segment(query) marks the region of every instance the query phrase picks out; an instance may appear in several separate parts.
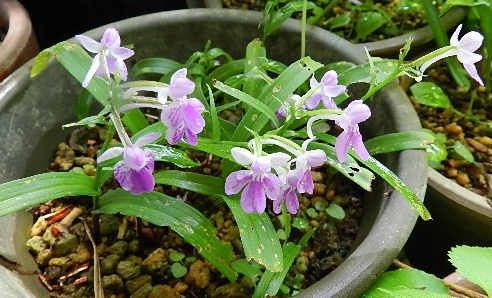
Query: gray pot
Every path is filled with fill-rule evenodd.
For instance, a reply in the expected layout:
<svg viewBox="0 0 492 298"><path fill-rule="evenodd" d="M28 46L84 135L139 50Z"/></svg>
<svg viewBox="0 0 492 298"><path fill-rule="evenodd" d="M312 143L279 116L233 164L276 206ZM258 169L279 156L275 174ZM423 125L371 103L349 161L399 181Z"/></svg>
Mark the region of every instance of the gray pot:
<svg viewBox="0 0 492 298"><path fill-rule="evenodd" d="M458 243L467 243L488 246L492 246L492 200L477 194L459 185L453 180L449 179L433 169L429 168L429 188L426 197L431 212L435 220L434 224L436 233L442 237L446 237Z"/></svg>
<svg viewBox="0 0 492 298"><path fill-rule="evenodd" d="M413 38L412 46L412 50L428 45L433 39L433 34L430 26L425 26L419 29L397 36L379 41L362 43L357 44L362 47L366 47L372 55L388 57L397 55L407 40L411 37ZM443 16L441 18L441 22L446 31L447 31L457 26L466 15L466 9L459 7L455 7ZM193 8L223 8L222 0L187 0L188 7Z"/></svg>
<svg viewBox="0 0 492 298"><path fill-rule="evenodd" d="M81 88L60 65L53 63L38 77L30 80L28 75L30 64L25 65L8 78L0 87L0 139L4 140L0 145L0 183L43 171L48 164L55 146L68 133L61 131L61 124L74 119L74 100ZM183 61L196 50L202 49L207 40L212 40L214 46L222 47L236 57L243 57L246 44L257 35L257 27L260 17L259 13L225 10L198 9L158 13L134 18L111 24L88 32L90 36L99 38L106 27L111 26L120 30L123 42L134 44L137 58L161 56ZM417 214L397 192L388 192L388 188L378 181L372 193L367 193L365 200L365 212L353 252L338 268L302 293L301 297L342 297L357 296L363 292L379 274L385 270L404 245L416 221ZM395 85L383 90L372 103L373 117L365 128L368 135L421 128L417 116L404 93ZM343 60L359 63L365 59L364 53L346 41L321 29L312 27L307 32L307 53L315 59L326 63ZM23 266L33 267L33 262L23 246L29 226L29 216L25 212L0 219L0 253ZM405 151L382 160L400 176L422 198L426 187L426 158L422 151ZM299 22L290 19L269 42L269 56L287 63L297 60L299 51ZM40 286L35 276L21 276L3 269L1 288L7 288L2 294L10 292L12 297L33 295L39 297Z"/></svg>

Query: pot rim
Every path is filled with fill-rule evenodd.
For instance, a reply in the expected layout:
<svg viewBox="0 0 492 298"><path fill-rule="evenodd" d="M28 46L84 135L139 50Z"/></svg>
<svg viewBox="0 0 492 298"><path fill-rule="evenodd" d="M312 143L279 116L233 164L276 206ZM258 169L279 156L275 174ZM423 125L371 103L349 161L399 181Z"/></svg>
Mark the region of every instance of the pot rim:
<svg viewBox="0 0 492 298"><path fill-rule="evenodd" d="M481 215L492 219L492 207L487 202L487 198L473 192L451 180L429 166L428 171L429 185L448 199L460 205L461 206Z"/></svg>
<svg viewBox="0 0 492 298"><path fill-rule="evenodd" d="M332 272L308 288L303 290L298 297L352 297L361 294L379 274L383 272L397 255L410 235L417 218L417 214L399 193L393 191L384 199L378 212L366 236L345 260ZM100 35L106 27L112 26L119 29L123 32L134 29L138 25L142 28L156 26L168 22L178 22L184 19L198 21L205 19L218 19L256 25L262 15L257 12L240 12L232 10L194 9L172 11L155 13L127 19L96 28L85 33L90 36ZM396 172L407 185L416 192L419 198L423 199L427 182L426 170L427 166L425 152L418 150L407 150L398 154ZM379 95L385 98L384 103L390 113L395 115L394 130L399 131L417 129L421 127L416 113L406 95L397 84L394 83L380 91ZM338 48L347 46L355 61L361 61L365 59L363 51L358 47L339 37L320 28L309 26L308 33L311 37L323 40L332 39L330 45ZM20 68L9 78L5 82L3 87L5 94L19 92L23 84L28 84L30 62ZM299 32L299 20L289 20L285 23L284 28L291 31ZM0 100L0 108L10 99L5 97ZM393 100L398 97L402 100Z"/></svg>

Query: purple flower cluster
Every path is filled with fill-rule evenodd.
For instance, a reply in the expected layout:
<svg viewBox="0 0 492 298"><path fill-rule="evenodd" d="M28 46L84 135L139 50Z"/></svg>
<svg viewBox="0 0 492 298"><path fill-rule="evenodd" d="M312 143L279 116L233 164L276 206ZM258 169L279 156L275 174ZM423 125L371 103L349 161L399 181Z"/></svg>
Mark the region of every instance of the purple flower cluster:
<svg viewBox="0 0 492 298"><path fill-rule="evenodd" d="M296 158L296 168L291 171L290 166L292 161L290 156L284 153L276 153L258 156L243 148L234 147L231 151L232 156L237 163L250 169L232 172L226 179L225 186L225 190L226 194L231 195L241 192L241 205L244 211L248 213L254 212L261 213L265 211L267 198L273 201L273 208L275 212L279 213L282 205L285 204L289 212L293 214L297 213L299 206L297 194L306 193L312 194L314 186L313 180L311 174L311 168L323 165L326 160L326 156L324 152L320 150L307 151ZM272 171L275 170L276 174Z"/></svg>

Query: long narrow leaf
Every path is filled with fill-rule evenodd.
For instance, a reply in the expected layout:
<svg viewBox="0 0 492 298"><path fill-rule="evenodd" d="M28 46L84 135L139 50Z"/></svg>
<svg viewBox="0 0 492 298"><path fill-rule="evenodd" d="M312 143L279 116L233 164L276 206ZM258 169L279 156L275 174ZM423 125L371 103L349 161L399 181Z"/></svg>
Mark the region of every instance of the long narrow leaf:
<svg viewBox="0 0 492 298"><path fill-rule="evenodd" d="M182 201L157 192L147 193L137 196L120 189L105 193L99 200L99 207L96 212L113 214L120 213L129 216L137 216L151 223L161 226L168 226L178 234L186 241L197 248L201 255L205 258L232 282L236 280L237 274L232 268L233 254L232 247L222 242L217 238L215 229L209 220L199 211Z"/></svg>
<svg viewBox="0 0 492 298"><path fill-rule="evenodd" d="M68 172L51 172L36 175L5 183L0 185L0 216L26 209L33 206L55 199L67 196L79 196L84 195L93 196L98 194L95 184L95 180L92 178L83 174Z"/></svg>
<svg viewBox="0 0 492 298"><path fill-rule="evenodd" d="M273 83L273 84L264 89L258 97L267 105L270 111L275 111L281 106L282 102L300 86L318 69L323 65L313 60L309 56L293 63L278 76ZM243 117L234 133L233 138L234 140L241 141L247 140L250 136L249 129L260 133L270 119L268 117L254 109L250 109Z"/></svg>
<svg viewBox="0 0 492 298"><path fill-rule="evenodd" d="M395 152L412 149L425 149L429 147L429 145L433 143L434 137L432 133L422 130L417 131L409 131L394 133L387 134L370 139L365 142L366 147L372 155Z"/></svg>
<svg viewBox="0 0 492 298"><path fill-rule="evenodd" d="M183 65L175 60L164 58L145 58L147 59L142 59L137 62L132 68L131 72L132 76L138 77L144 75L149 74L153 74L166 75L171 73L179 69Z"/></svg>
<svg viewBox="0 0 492 298"><path fill-rule="evenodd" d="M258 263L265 266L269 271L278 272L283 270L283 265L282 252L279 239L271 221L266 213L259 214L255 213L248 214L243 211L239 204L239 197L230 198L222 195L222 197L231 210L233 214L239 229L245 254L248 260L254 260ZM206 195L221 195L224 191L224 180L220 178L196 173L186 173L174 171L162 171L156 174L156 182L164 184L171 185Z"/></svg>
<svg viewBox="0 0 492 298"><path fill-rule="evenodd" d="M273 111L268 105L246 93L234 88L228 86L219 81L214 81L213 86L223 92L235 98L240 100L259 112L268 119L272 121L278 127L278 119Z"/></svg>

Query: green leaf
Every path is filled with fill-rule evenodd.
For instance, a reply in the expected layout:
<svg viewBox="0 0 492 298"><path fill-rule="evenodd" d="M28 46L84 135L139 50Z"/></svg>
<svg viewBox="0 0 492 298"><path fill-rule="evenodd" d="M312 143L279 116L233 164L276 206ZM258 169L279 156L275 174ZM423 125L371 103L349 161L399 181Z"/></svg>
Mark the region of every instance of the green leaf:
<svg viewBox="0 0 492 298"><path fill-rule="evenodd" d="M366 298L401 297L442 297L440 296L448 297L448 289L441 280L433 275L414 269L400 269L383 273L363 296ZM402 296L396 296L402 294L407 294ZM417 296L418 293L422 296ZM404 291L403 293L399 291Z"/></svg>
<svg viewBox="0 0 492 298"><path fill-rule="evenodd" d="M40 52L34 59L30 74L31 79L32 78L36 76L44 70L47 66L54 56L54 54L50 47Z"/></svg>
<svg viewBox="0 0 492 298"><path fill-rule="evenodd" d="M232 198L222 197L232 212L238 226L245 254L247 260L253 260L266 267L267 270L274 272L279 272L284 269L282 249L275 229L267 213L245 213L239 203L239 198L236 196Z"/></svg>
<svg viewBox="0 0 492 298"><path fill-rule="evenodd" d="M284 270L281 272L277 272L265 271L255 289L253 296L259 298L268 295L272 296L276 295L284 279L295 260L296 256L300 253L301 247L293 243L288 242L283 248L284 262Z"/></svg>
<svg viewBox="0 0 492 298"><path fill-rule="evenodd" d="M364 39L387 23L388 19L380 13L375 11L365 12L360 15L355 25L356 39L360 40Z"/></svg>
<svg viewBox="0 0 492 298"><path fill-rule="evenodd" d="M412 94L417 102L421 104L433 107L440 108L450 108L451 104L450 100L441 88L436 84L432 82L420 82L413 84L410 88Z"/></svg>
<svg viewBox="0 0 492 298"><path fill-rule="evenodd" d="M149 125L149 123L142 111L138 109L134 109L125 113L123 117L122 116L122 121L127 128L134 134L143 129Z"/></svg>
<svg viewBox="0 0 492 298"><path fill-rule="evenodd" d="M390 76L399 71L399 61L394 59L386 59L375 57L371 57L373 66L369 63L357 65L350 68L348 68L340 73L338 78L341 84L346 85L357 83L371 83L377 85L381 83L385 80Z"/></svg>
<svg viewBox="0 0 492 298"><path fill-rule="evenodd" d="M339 220L343 220L345 217L345 212L343 208L337 204L335 203L331 203L325 210L326 213L331 217Z"/></svg>
<svg viewBox="0 0 492 298"><path fill-rule="evenodd" d="M188 145L183 143L182 146L209 153L222 158L234 161L231 155L231 149L234 147L247 147L247 144L244 142L222 141L215 141L211 139L199 137L197 145L193 146Z"/></svg>
<svg viewBox="0 0 492 298"><path fill-rule="evenodd" d="M217 232L210 221L200 212L183 201L171 197L157 192L146 193L137 196L120 189L110 191L101 196L99 200L99 208L94 212L112 214L119 213L129 216L137 216L153 224L160 226L168 226L183 238L187 242L197 248L201 255L223 274L232 282L236 280L237 274L231 267L231 263L233 259L233 254L232 247L220 241L216 235Z"/></svg>
<svg viewBox="0 0 492 298"><path fill-rule="evenodd" d="M233 214L239 229L246 257L249 260L254 260L272 271L278 271L282 270L282 254L279 240L270 219L266 213L259 214L255 213L248 214L244 212L240 206L237 198L229 198L224 195L224 179L217 177L189 172L169 171L161 171L155 174L156 182L181 188L206 195L214 196L221 195L231 210Z"/></svg>
<svg viewBox="0 0 492 298"><path fill-rule="evenodd" d="M468 163L472 163L475 162L474 156L473 155L471 151L464 145L459 141L457 141L453 144L452 148L455 154L459 156L462 159L468 162Z"/></svg>
<svg viewBox="0 0 492 298"><path fill-rule="evenodd" d="M137 77L148 74L153 74L166 75L174 72L184 66L178 62L171 59L163 58L147 58L145 59L140 59L132 68L131 72L132 76Z"/></svg>
<svg viewBox="0 0 492 298"><path fill-rule="evenodd" d="M435 169L439 169L442 168L442 161L446 160L448 155L446 143L447 139L446 135L441 133L436 133L438 134L434 134L434 143L429 146L426 150L429 166Z"/></svg>
<svg viewBox="0 0 492 298"><path fill-rule="evenodd" d="M158 172L154 174L156 183L161 184L174 186L180 188L202 194L212 196L221 196L225 195L224 190L224 181L222 178L201 174L190 172L185 172L174 170L163 170Z"/></svg>
<svg viewBox="0 0 492 298"><path fill-rule="evenodd" d="M443 15L448 12L451 8L458 6L472 7L477 6L483 5L488 6L490 7L491 5L490 1L486 0L445 0L443 4L440 9L440 14Z"/></svg>
<svg viewBox="0 0 492 298"><path fill-rule="evenodd" d="M170 270L174 278L180 278L185 276L187 272L187 267L186 267L179 263L173 263L170 268Z"/></svg>
<svg viewBox="0 0 492 298"><path fill-rule="evenodd" d="M287 68L276 78L272 84L262 90L261 94L257 97L262 99L262 101L268 105L269 111L276 111L281 105L283 100L287 99L292 93L308 79L309 79L314 72L323 65L313 60L309 57L305 57L300 60L293 63ZM233 140L243 141L248 139L250 135L249 129L260 133L264 127L268 122L269 118L255 109L250 109L242 118L233 135Z"/></svg>
<svg viewBox="0 0 492 298"><path fill-rule="evenodd" d="M232 263L232 268L239 273L240 273L248 277L252 280L255 280L256 277L262 274L261 268L258 264L249 262L245 259L238 259Z"/></svg>
<svg viewBox="0 0 492 298"><path fill-rule="evenodd" d="M86 89L84 89L79 95L77 99L77 104L76 109L77 119L81 120L81 119L89 117L91 113L91 108L94 102L94 98L90 92Z"/></svg>
<svg viewBox="0 0 492 298"><path fill-rule="evenodd" d="M257 71L261 71L260 67L267 61L266 54L266 50L261 40L255 39L249 43L246 48L246 58L245 62L244 71L245 77L243 81L243 91L253 97L257 96L261 90L265 83L262 79L254 77L249 77L248 74Z"/></svg>
<svg viewBox="0 0 492 298"><path fill-rule="evenodd" d="M239 60L234 60L225 64L222 65L213 70L208 76L211 80L223 81L227 80L227 79L239 74L243 74L244 68L245 59L237 59Z"/></svg>
<svg viewBox="0 0 492 298"><path fill-rule="evenodd" d="M191 159L185 152L175 148L158 144L150 144L145 146L145 148L151 151L154 155L155 160L160 161L169 162L181 168L187 168L196 167L200 164Z"/></svg>
<svg viewBox="0 0 492 298"><path fill-rule="evenodd" d="M55 57L66 70L81 83L82 83L92 63L92 59L80 45L69 42L62 42L50 48L55 53ZM110 94L108 84L102 79L94 75L87 88L91 93L101 104L106 105Z"/></svg>
<svg viewBox="0 0 492 298"><path fill-rule="evenodd" d="M427 149L434 141L434 135L428 131L420 130L414 131L407 131L395 133L391 133L375 137L366 141L365 143L367 150L373 155L395 152L404 150L415 149Z"/></svg>
<svg viewBox="0 0 492 298"><path fill-rule="evenodd" d="M106 122L104 116L100 115L93 115L95 116L90 116L82 119L79 121L72 123L66 124L61 127L66 128L77 126L93 126L97 124L105 124Z"/></svg>
<svg viewBox="0 0 492 298"><path fill-rule="evenodd" d="M281 272L277 272L265 271L261 279L257 285L254 292L253 297L264 297L266 293L266 295L271 296L275 296L279 290L282 285L284 280L292 266L296 258L299 254L302 248L306 245L309 240L314 234L315 230L311 230L304 234L297 245L293 243L287 243L283 246L284 264L284 268Z"/></svg>
<svg viewBox="0 0 492 298"><path fill-rule="evenodd" d="M216 107L215 106L215 102L214 98L213 93L209 85L207 84L208 93L209 97L210 105L210 116L212 124L212 139L216 141L219 141L221 137L221 128L219 119Z"/></svg>
<svg viewBox="0 0 492 298"><path fill-rule="evenodd" d="M373 157L369 157L369 159L364 161L358 158L355 154L350 154L357 159L382 178L389 184L403 195L403 196L418 213L423 220L428 220L432 218L429 212L422 202L412 190L395 174L389 169Z"/></svg>
<svg viewBox="0 0 492 298"><path fill-rule="evenodd" d="M94 196L98 194L94 179L86 175L72 172L51 172L37 175L8 182L0 185L0 217L17 211L24 210L30 207L55 199L67 196L80 196L85 195L90 196Z"/></svg>
<svg viewBox="0 0 492 298"><path fill-rule="evenodd" d="M304 0L297 0L295 1L290 1L288 2L278 10L271 11L267 14L265 19L263 23L263 28L264 26L263 33L264 37L268 36L275 32L287 19L291 17L294 13L303 11ZM314 3L308 0L307 5L307 10L314 10L320 8Z"/></svg>
<svg viewBox="0 0 492 298"><path fill-rule="evenodd" d="M223 92L247 104L252 108L258 111L263 115L270 120L278 127L278 120L274 112L268 105L246 93L234 88L228 86L219 81L214 81L213 86Z"/></svg>
<svg viewBox="0 0 492 298"><path fill-rule="evenodd" d="M349 14L342 14L344 15L339 15L334 17L329 20L328 25L331 31L332 30L345 26L351 23L351 18Z"/></svg>
<svg viewBox="0 0 492 298"><path fill-rule="evenodd" d="M476 284L482 288L489 296L492 296L492 247L473 247L464 245L462 246L458 246L451 249L448 254L450 262L457 268L457 272L461 274L465 278L471 282Z"/></svg>

